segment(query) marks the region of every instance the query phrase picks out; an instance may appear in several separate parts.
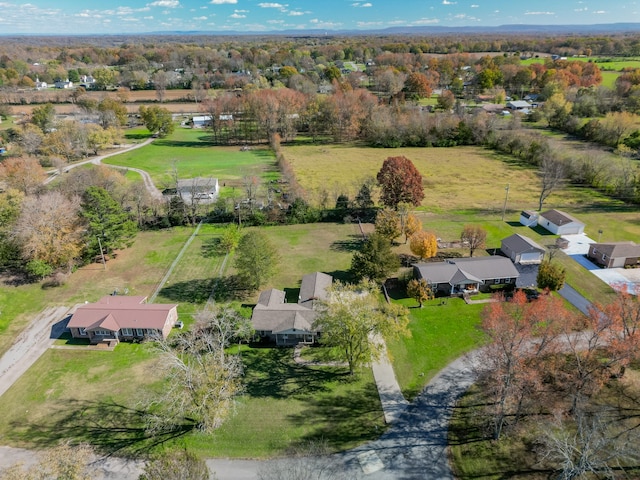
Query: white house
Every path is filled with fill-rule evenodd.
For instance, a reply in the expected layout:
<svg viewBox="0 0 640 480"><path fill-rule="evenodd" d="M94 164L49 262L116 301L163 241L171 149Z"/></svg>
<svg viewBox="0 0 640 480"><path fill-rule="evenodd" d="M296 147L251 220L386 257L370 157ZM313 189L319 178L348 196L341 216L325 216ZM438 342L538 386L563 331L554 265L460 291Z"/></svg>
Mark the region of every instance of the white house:
<svg viewBox="0 0 640 480"><path fill-rule="evenodd" d="M211 125L212 117L207 115L203 116L194 116L192 120L193 121L192 126L193 124L193 128L203 128Z"/></svg>
<svg viewBox="0 0 640 480"><path fill-rule="evenodd" d="M71 82L68 78L65 80L56 80L54 84L55 88L64 89L68 89L73 88L73 82Z"/></svg>
<svg viewBox="0 0 640 480"><path fill-rule="evenodd" d="M43 90L48 88L48 86L47 82L44 82L40 81L38 77L37 77L35 82L36 90Z"/></svg>
<svg viewBox="0 0 640 480"><path fill-rule="evenodd" d="M538 224L550 232L558 235L579 234L584 233L585 224L568 214L558 210L550 210L539 214Z"/></svg>

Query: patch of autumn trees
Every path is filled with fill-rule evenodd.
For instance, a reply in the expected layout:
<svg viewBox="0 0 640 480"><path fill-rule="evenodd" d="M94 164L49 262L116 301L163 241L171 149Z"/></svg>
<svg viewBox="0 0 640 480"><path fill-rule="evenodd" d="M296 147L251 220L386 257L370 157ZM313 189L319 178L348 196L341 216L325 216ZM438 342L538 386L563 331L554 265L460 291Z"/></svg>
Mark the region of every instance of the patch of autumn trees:
<svg viewBox="0 0 640 480"><path fill-rule="evenodd" d="M517 291L509 302L502 299L488 305L482 314L482 328L488 339L487 346L480 351L478 359L479 386L487 402L482 408L486 428L492 438L520 438L520 433L528 431L528 437L537 439L541 462L561 472L564 478L577 478L589 471L586 465L599 463L595 471L600 472L635 460L626 447L636 445L640 438L635 431L640 424L627 410L637 399L640 392L628 390L632 385L626 382L625 369L638 364L640 340L640 301L636 295L623 290L618 292L614 300L604 305L593 304L587 316L568 311L560 298L553 295L543 295L530 303L523 292ZM601 443L598 451L586 445L589 435L596 435Z"/></svg>

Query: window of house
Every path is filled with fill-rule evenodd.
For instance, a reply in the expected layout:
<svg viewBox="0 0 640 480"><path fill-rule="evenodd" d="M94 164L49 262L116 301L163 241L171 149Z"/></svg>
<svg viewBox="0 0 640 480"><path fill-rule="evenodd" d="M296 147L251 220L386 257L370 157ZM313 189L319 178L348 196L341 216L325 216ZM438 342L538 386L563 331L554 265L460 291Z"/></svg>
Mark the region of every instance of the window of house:
<svg viewBox="0 0 640 480"><path fill-rule="evenodd" d="M604 254L602 256L603 261L606 261L607 260L607 256L608 255Z"/></svg>
<svg viewBox="0 0 640 480"><path fill-rule="evenodd" d="M134 331L136 331L136 335L139 336L143 336L144 332L143 329L139 329L139 328Z"/></svg>
<svg viewBox="0 0 640 480"><path fill-rule="evenodd" d="M84 328L79 328L79 334L84 336L87 335L86 329Z"/></svg>
<svg viewBox="0 0 640 480"><path fill-rule="evenodd" d="M122 335L127 336L131 336L132 334L132 329L130 328L123 328L121 329Z"/></svg>
<svg viewBox="0 0 640 480"><path fill-rule="evenodd" d="M106 330L98 329L100 330L95 330L94 333L97 336L106 336L110 335L110 332Z"/></svg>
<svg viewBox="0 0 640 480"><path fill-rule="evenodd" d="M498 278L497 277L494 281L495 284L500 284L500 279Z"/></svg>

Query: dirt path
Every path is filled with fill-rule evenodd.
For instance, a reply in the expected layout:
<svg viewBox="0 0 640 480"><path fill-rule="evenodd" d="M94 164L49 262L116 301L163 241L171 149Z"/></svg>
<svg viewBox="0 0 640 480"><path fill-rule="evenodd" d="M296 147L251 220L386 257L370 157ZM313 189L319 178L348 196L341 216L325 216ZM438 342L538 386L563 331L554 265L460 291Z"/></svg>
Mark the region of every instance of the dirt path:
<svg viewBox="0 0 640 480"><path fill-rule="evenodd" d="M0 397L4 394L20 377L52 345L54 341L64 329L63 320L68 316L69 308L63 307L50 307L44 310L20 333L12 346L0 359Z"/></svg>

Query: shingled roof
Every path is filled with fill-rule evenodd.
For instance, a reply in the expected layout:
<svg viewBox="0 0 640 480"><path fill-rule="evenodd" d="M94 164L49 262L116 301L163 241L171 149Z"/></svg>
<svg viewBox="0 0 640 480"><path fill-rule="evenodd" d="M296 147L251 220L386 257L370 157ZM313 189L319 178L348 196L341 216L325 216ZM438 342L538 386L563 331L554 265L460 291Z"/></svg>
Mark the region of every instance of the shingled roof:
<svg viewBox="0 0 640 480"><path fill-rule="evenodd" d="M558 210L552 209L540 214L541 217L543 217L550 222L558 226L566 225L566 224L575 222L580 224L584 224L574 217L564 212Z"/></svg>
<svg viewBox="0 0 640 480"><path fill-rule="evenodd" d="M599 252L608 256L611 258L617 258L640 257L640 246L630 241L625 242L614 242L593 244L591 247L595 249Z"/></svg>

